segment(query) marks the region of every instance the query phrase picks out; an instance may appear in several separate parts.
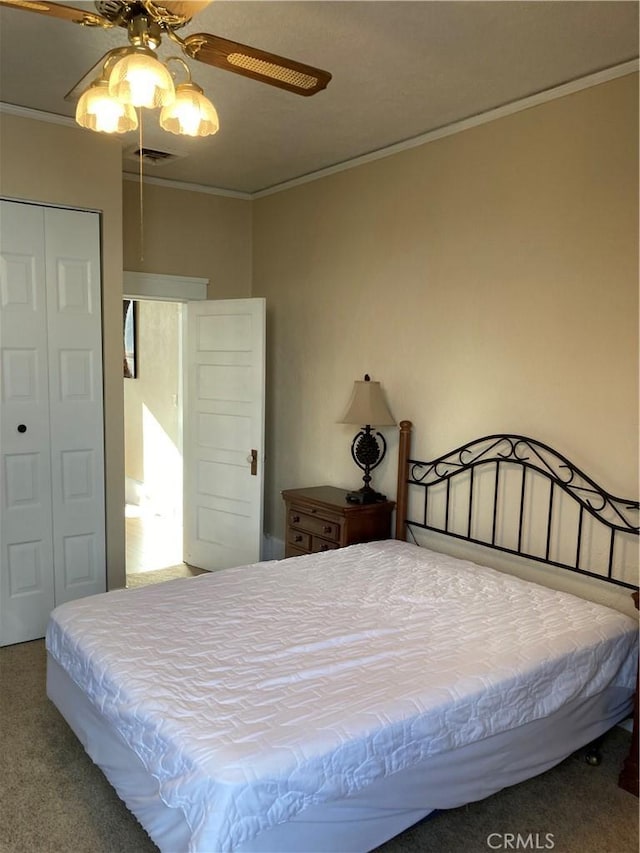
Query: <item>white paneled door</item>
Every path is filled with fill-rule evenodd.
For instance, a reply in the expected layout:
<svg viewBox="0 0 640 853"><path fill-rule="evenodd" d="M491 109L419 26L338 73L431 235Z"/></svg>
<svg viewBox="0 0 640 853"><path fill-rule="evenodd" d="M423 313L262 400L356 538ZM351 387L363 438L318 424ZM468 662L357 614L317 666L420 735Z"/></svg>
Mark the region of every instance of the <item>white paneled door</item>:
<svg viewBox="0 0 640 853"><path fill-rule="evenodd" d="M3 201L0 205L0 340L2 384L0 422L1 519L0 524L0 646L43 637L50 610L61 602L105 590L104 471L100 255L100 223L98 214Z"/></svg>
<svg viewBox="0 0 640 853"><path fill-rule="evenodd" d="M260 560L263 511L265 344L265 301L260 299L189 302L186 312L185 390L183 447L184 461L184 537L186 562L209 570L247 564Z"/></svg>

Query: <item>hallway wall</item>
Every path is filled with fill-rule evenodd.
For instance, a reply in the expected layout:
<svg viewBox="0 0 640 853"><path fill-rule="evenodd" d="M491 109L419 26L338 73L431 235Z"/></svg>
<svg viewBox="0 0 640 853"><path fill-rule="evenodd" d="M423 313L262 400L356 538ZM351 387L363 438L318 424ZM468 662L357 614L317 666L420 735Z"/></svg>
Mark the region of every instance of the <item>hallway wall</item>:
<svg viewBox="0 0 640 853"><path fill-rule="evenodd" d="M180 414L179 404L180 384L180 341L181 305L177 303L139 300L137 304L137 374L135 379L124 379L125 435L125 477L143 485L144 492L152 499L163 500L157 493L178 488L181 493Z"/></svg>

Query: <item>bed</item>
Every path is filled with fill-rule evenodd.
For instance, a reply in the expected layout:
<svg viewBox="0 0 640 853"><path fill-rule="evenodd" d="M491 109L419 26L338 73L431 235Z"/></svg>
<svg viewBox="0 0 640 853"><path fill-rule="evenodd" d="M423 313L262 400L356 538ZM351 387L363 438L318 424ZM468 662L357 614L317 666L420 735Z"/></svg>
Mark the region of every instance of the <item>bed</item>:
<svg viewBox="0 0 640 853"><path fill-rule="evenodd" d="M638 661L637 621L613 609L405 541L408 528L418 534L432 530L484 544L485 518L475 519L488 465L493 473L488 530L490 547L600 578L632 591L635 579L627 566L638 531L638 504L609 496L548 448L518 437L472 443L436 461L422 462L410 458L410 423L401 424L397 539L232 569L135 590L117 591L65 604L53 611L47 633L47 692L128 807L162 851L305 851L362 851L374 848L432 812L472 802L546 770L631 715ZM563 531L569 515L556 491L578 504L576 560L566 561L556 533L558 513ZM503 467L512 463L519 469L515 540L509 538L503 504L512 505L513 486L505 486ZM546 513L547 542L532 519L542 502ZM591 551L606 558L602 568L588 561ZM550 498L541 493L539 478L551 481ZM592 530L593 519L607 531L605 540ZM454 477L474 482L457 487Z"/></svg>

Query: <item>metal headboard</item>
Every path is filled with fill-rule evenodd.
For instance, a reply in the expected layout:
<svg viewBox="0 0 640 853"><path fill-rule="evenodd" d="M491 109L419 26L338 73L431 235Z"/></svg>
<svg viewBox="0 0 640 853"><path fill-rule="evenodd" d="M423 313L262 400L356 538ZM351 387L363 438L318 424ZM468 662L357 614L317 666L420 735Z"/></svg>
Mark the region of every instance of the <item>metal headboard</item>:
<svg viewBox="0 0 640 853"><path fill-rule="evenodd" d="M640 504L636 501L618 498L605 491L561 454L541 442L519 435L497 434L475 440L429 462L410 459L411 421L401 421L400 428L396 538L405 540L407 529L417 528L438 533L603 580L635 590L638 585L616 576L615 557L619 539L639 534ZM568 495L577 505L573 554L573 559L559 558L554 552L553 532L554 516L561 495ZM525 545L525 504L531 484L531 474L548 481L548 492L543 497L545 517L541 526L541 541L535 551ZM590 515L608 532L606 567L600 572L582 567L585 521ZM514 467L518 469L520 479L512 511L515 527L510 546L501 542L497 530L500 508L501 477ZM489 523L484 524L483 536L478 534L475 516L477 505L474 496L479 473L493 480L490 489L492 506L482 508ZM465 478L464 497L466 504L461 522L460 509L456 509L456 523L452 524L452 491L456 478ZM436 486L440 511L437 525L431 517L430 504ZM419 492L419 498L411 502L412 519L408 517L410 490Z"/></svg>

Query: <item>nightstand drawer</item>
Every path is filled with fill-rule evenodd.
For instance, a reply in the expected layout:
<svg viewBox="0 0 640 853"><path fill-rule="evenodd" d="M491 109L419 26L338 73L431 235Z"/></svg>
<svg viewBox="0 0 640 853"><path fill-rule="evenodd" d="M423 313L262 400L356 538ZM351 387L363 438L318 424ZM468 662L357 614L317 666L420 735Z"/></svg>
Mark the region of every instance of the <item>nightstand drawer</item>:
<svg viewBox="0 0 640 853"><path fill-rule="evenodd" d="M317 516L309 515L294 507L289 512L289 526L314 534L319 535L325 538L334 540L338 542L340 538L340 524Z"/></svg>
<svg viewBox="0 0 640 853"><path fill-rule="evenodd" d="M304 551L311 551L311 540L312 538L310 533L290 528L288 531L287 544Z"/></svg>
<svg viewBox="0 0 640 853"><path fill-rule="evenodd" d="M340 548L338 542L325 540L314 536L311 541L311 546L310 551L313 553L323 552Z"/></svg>

